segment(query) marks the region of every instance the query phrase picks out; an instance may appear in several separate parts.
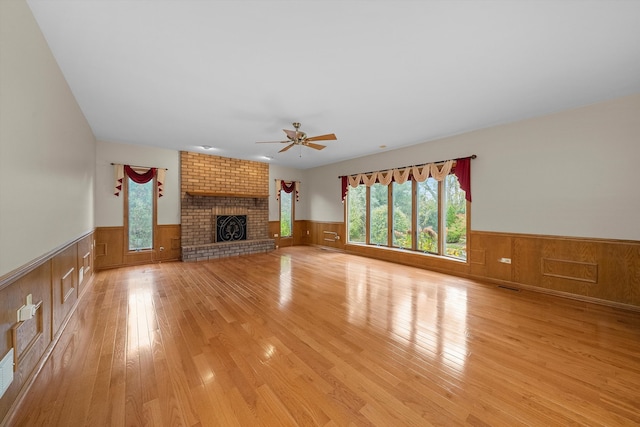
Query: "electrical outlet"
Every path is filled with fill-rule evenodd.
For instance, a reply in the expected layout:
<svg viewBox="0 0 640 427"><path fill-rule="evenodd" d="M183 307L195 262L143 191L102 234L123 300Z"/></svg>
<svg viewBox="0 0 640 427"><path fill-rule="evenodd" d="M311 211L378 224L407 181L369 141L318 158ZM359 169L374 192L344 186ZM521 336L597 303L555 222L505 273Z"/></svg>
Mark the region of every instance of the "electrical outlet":
<svg viewBox="0 0 640 427"><path fill-rule="evenodd" d="M13 380L13 373L14 349L11 347L7 353L0 362L0 398L4 394L9 387Z"/></svg>
<svg viewBox="0 0 640 427"><path fill-rule="evenodd" d="M511 264L511 258L501 258L500 257L499 262L507 264Z"/></svg>
<svg viewBox="0 0 640 427"><path fill-rule="evenodd" d="M278 236L278 234L276 233L272 236L275 238L279 237Z"/></svg>

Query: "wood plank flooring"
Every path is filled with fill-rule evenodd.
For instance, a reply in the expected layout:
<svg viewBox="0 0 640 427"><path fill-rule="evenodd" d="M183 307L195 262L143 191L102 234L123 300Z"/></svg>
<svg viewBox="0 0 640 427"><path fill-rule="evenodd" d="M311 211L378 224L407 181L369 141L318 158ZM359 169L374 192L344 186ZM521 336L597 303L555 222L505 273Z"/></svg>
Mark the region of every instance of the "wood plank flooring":
<svg viewBox="0 0 640 427"><path fill-rule="evenodd" d="M493 426L627 426L640 424L640 314L531 292L516 292L451 276L310 247L289 247L269 253L200 263L166 263L98 272L49 360L10 423L19 426L407 426L454 425Z"/></svg>

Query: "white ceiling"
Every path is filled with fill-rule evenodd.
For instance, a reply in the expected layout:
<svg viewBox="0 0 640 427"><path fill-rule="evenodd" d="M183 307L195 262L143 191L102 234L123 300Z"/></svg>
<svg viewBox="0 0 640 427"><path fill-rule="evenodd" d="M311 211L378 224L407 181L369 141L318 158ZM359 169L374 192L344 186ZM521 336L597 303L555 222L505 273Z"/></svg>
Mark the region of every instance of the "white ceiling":
<svg viewBox="0 0 640 427"><path fill-rule="evenodd" d="M203 152L200 145L211 145L210 154L261 161L272 155L274 164L304 169L530 117L640 92L640 1L597 0L509 1L335 1L291 0L287 1L87 0L27 0L75 96L99 140ZM323 152L300 146L277 155L283 144L259 144L255 141L281 141L295 120L309 136L334 132L339 140L327 142Z"/></svg>

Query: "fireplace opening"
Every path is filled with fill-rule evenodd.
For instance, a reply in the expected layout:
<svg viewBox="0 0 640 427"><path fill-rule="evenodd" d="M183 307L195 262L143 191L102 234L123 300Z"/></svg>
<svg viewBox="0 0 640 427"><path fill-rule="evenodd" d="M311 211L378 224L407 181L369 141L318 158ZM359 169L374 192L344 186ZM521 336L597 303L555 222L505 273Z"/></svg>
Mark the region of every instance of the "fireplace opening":
<svg viewBox="0 0 640 427"><path fill-rule="evenodd" d="M247 215L216 215L215 220L216 227L215 236L215 242L226 242L242 240L247 240Z"/></svg>

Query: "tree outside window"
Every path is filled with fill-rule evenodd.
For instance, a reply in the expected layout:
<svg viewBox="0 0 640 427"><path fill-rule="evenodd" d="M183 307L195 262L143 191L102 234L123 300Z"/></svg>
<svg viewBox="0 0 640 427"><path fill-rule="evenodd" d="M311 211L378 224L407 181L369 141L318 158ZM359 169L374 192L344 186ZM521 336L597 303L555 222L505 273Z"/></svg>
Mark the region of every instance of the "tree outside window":
<svg viewBox="0 0 640 427"><path fill-rule="evenodd" d="M144 184L139 184L127 177L127 201L128 247L130 251L144 250L153 248L154 208L154 179Z"/></svg>
<svg viewBox="0 0 640 427"><path fill-rule="evenodd" d="M465 191L461 189L456 175L450 173L442 182L430 177L421 183L411 179L402 184L392 182L390 187L377 183L368 188L364 185L349 189L346 201L347 209L348 242L357 244L368 243L374 245L400 248L441 255L462 260L467 260L467 202L465 196ZM387 241L390 232L392 241ZM388 223L391 214L391 224ZM413 198L414 189L416 193Z"/></svg>
<svg viewBox="0 0 640 427"><path fill-rule="evenodd" d="M293 230L293 198L294 192L288 193L282 191L280 194L280 237L291 237Z"/></svg>

